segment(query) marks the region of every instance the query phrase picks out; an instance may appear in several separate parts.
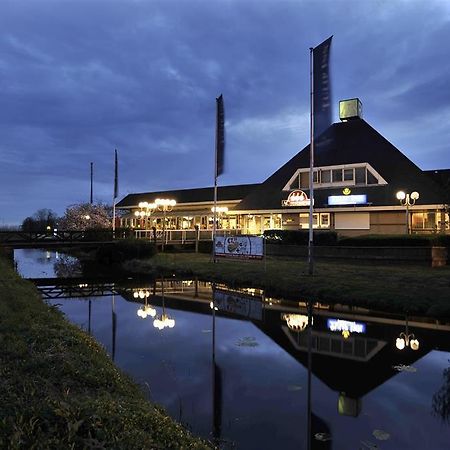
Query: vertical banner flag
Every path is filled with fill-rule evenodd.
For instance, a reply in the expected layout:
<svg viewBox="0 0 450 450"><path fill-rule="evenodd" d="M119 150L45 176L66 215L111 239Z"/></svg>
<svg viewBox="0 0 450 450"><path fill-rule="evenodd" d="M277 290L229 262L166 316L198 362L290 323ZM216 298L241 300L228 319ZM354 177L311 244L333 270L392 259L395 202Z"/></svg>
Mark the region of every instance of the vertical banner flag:
<svg viewBox="0 0 450 450"><path fill-rule="evenodd" d="M224 153L225 141L224 118L224 109L223 98L222 93L216 100L217 112L216 121L216 177L222 174L224 169Z"/></svg>
<svg viewBox="0 0 450 450"><path fill-rule="evenodd" d="M323 132L331 125L331 91L329 69L329 59L332 36L313 49L313 97L314 119L314 138L318 137Z"/></svg>
<svg viewBox="0 0 450 450"><path fill-rule="evenodd" d="M118 160L117 149L115 149L115 164L114 183L114 199L118 197L119 193L118 182Z"/></svg>

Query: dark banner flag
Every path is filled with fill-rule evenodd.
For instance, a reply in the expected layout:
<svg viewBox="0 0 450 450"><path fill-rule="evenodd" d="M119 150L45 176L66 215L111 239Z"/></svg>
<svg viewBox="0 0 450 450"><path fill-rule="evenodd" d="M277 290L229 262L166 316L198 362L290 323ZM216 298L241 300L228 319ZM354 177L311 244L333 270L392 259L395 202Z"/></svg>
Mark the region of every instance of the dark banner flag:
<svg viewBox="0 0 450 450"><path fill-rule="evenodd" d="M118 182L118 161L117 148L115 151L115 163L114 182L114 199L118 197L119 193Z"/></svg>
<svg viewBox="0 0 450 450"><path fill-rule="evenodd" d="M331 117L331 90L329 70L329 59L332 36L313 49L313 98L314 120L314 137L316 138L330 126L332 122Z"/></svg>
<svg viewBox="0 0 450 450"><path fill-rule="evenodd" d="M224 153L225 141L224 118L224 110L223 97L221 94L216 100L217 111L216 122L216 177L222 174L224 169Z"/></svg>

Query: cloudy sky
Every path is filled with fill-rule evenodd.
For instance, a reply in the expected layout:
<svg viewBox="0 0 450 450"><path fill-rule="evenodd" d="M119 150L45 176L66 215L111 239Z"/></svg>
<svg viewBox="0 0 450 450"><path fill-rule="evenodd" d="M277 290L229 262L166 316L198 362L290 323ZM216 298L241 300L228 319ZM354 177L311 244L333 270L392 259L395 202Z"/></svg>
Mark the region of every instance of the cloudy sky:
<svg viewBox="0 0 450 450"><path fill-rule="evenodd" d="M224 93L227 137L225 172L219 184L261 182L309 142L309 49L333 34L331 72L335 122L339 99L359 97L363 103L365 119L423 169L450 168L450 62L448 46L450 39L450 2L446 0L321 0L310 1L264 0L0 0L0 225L19 223L40 208L51 208L61 215L69 204L89 201L90 161L94 163L94 200L111 203L114 171L114 148L119 150L119 184L121 197L130 192L212 186L215 121L215 97Z"/></svg>

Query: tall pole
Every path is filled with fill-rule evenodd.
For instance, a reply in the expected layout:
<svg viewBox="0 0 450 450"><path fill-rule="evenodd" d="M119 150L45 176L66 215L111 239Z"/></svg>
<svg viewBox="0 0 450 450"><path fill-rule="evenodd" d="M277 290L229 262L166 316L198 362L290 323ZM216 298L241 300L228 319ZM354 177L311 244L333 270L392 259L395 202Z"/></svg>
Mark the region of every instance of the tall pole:
<svg viewBox="0 0 450 450"><path fill-rule="evenodd" d="M314 165L314 103L313 98L314 94L313 75L313 49L311 46L310 51L310 161L309 182L310 194L309 217L309 228L308 251L308 271L309 275L313 275L314 271L314 255L313 232L313 215L314 193L313 181Z"/></svg>
<svg viewBox="0 0 450 450"><path fill-rule="evenodd" d="M311 450L312 426L312 405L311 398L312 376L312 336L313 304L312 299L309 299L307 303L308 324L307 335L307 349L308 353L307 360L308 371L307 384L307 434L306 432L307 440L307 450Z"/></svg>
<svg viewBox="0 0 450 450"><path fill-rule="evenodd" d="M93 202L93 162L91 162L90 165L90 203L92 206Z"/></svg>
<svg viewBox="0 0 450 450"><path fill-rule="evenodd" d="M166 209L164 205L163 208L163 225L162 242L162 252L164 252L164 250L166 234L165 227L166 229Z"/></svg>
<svg viewBox="0 0 450 450"><path fill-rule="evenodd" d="M217 262L216 257L215 245L216 229L216 225L217 203L217 181L218 175L217 177L218 167L217 168L218 160L218 144L219 146L218 139L218 120L216 120L216 133L215 152L214 175L214 197L213 220L213 225L212 246L213 262L215 263ZM216 103L216 109L218 109L217 102ZM216 111L216 115L219 113Z"/></svg>

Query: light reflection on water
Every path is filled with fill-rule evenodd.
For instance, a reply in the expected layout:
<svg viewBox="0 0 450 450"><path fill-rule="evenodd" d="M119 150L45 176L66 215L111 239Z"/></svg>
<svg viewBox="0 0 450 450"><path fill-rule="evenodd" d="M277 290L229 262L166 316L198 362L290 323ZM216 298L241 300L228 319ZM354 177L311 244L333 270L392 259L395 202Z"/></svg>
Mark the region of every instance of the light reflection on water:
<svg viewBox="0 0 450 450"><path fill-rule="evenodd" d="M116 286L117 294L75 300L60 298L48 301L59 304L68 319L91 332L114 358L115 363L141 384L149 399L163 405L171 416L183 423L195 433L211 439L215 436L224 448L255 449L291 449L306 448L307 399L307 359L305 329L302 317L306 315L306 306L264 297L262 291L252 290L236 293L221 285L215 298L214 323L211 305L211 284L193 281L158 280L154 283L147 281L131 281L127 286ZM450 376L443 378L450 366L449 324L440 326L409 317L406 331L406 318L381 315L368 311L315 305L312 333L312 408L313 448L351 449L368 448L397 449L449 449L450 429L445 411L450 403ZM41 277L44 271L53 276L45 252L34 250L16 252L19 269L24 276ZM146 305L155 309L160 316L164 313L176 322L173 328L156 329L150 315L143 318L136 313ZM408 347L401 351L395 347L396 339L405 331L414 333L420 344L416 351ZM352 330L346 339L346 330Z"/></svg>

